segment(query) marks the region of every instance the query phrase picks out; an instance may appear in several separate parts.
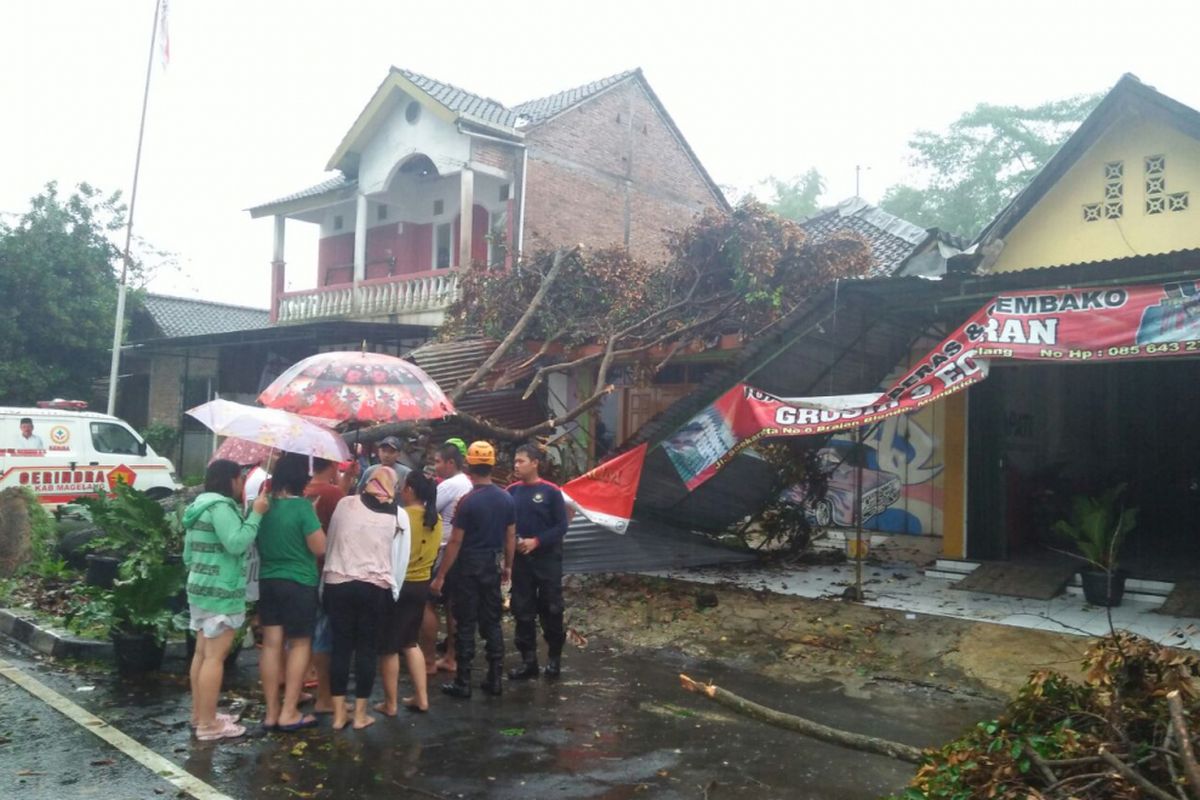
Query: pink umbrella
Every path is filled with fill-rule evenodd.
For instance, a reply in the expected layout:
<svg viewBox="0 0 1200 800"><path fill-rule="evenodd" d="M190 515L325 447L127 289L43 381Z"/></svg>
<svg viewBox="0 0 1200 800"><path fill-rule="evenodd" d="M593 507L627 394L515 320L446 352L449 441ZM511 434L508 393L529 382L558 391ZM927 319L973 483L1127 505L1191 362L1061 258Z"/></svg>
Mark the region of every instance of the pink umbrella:
<svg viewBox="0 0 1200 800"><path fill-rule="evenodd" d="M414 364L389 355L359 352L326 352L304 359L286 370L257 398L262 405L308 416L334 420L379 423L440 419L456 412L439 386L422 370Z"/></svg>
<svg viewBox="0 0 1200 800"><path fill-rule="evenodd" d="M213 455L209 463L222 459L232 461L243 466L260 464L265 463L273 449L268 446L235 437L229 437L224 441Z"/></svg>

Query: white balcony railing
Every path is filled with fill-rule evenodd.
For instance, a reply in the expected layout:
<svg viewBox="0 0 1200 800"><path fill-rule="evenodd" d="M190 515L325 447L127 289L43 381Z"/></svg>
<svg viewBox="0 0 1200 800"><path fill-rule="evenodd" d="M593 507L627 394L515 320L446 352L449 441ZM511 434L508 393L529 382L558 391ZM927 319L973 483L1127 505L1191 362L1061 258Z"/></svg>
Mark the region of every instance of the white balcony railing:
<svg viewBox="0 0 1200 800"><path fill-rule="evenodd" d="M277 323L304 322L332 318L375 318L444 311L458 296L458 275L456 270L443 271L361 281L356 285L344 285L284 293L278 299Z"/></svg>

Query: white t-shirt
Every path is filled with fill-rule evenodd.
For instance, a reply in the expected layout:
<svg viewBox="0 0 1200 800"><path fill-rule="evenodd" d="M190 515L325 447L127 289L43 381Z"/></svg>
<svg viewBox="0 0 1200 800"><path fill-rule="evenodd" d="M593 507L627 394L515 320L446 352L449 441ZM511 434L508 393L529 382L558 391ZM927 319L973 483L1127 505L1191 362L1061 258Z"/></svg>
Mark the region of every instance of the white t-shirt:
<svg viewBox="0 0 1200 800"><path fill-rule="evenodd" d="M467 473L460 472L454 476L439 483L437 487L437 510L442 519L443 525L443 546L449 541L454 513L459 500L474 487Z"/></svg>
<svg viewBox="0 0 1200 800"><path fill-rule="evenodd" d="M246 579L246 601L255 603L259 598L259 577L260 561L255 543L251 543L247 550L244 571ZM244 485L244 494L243 505L244 513L248 513L251 506L261 492L264 484L270 476L262 466L255 466L247 476Z"/></svg>

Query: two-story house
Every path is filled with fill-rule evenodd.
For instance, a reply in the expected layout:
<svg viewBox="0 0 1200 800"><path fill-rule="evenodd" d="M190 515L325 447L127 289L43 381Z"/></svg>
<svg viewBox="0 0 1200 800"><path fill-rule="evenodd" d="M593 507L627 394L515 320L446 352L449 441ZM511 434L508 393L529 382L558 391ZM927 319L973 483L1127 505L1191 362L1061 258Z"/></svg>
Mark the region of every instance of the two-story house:
<svg viewBox="0 0 1200 800"><path fill-rule="evenodd" d="M208 396L252 396L284 366L320 350L369 348L402 355L433 336L456 293L459 269L510 267L518 253L559 245L626 246L637 256L652 259L664 254L666 229L683 227L706 208L728 208L728 204L639 68L531 101L509 105L406 70L392 67L325 164L331 177L311 187L250 208L251 217L273 220L273 254L262 302L270 306L269 325L255 329L130 343L150 373L155 359L169 359L186 370L204 363ZM121 406L149 409L148 422L188 428L183 409L204 399L189 395L186 407L181 387L195 385L185 373L177 380L125 380L122 393L149 392L149 398L128 397ZM319 226L317 286L287 289L286 231L298 224ZM203 359L187 357L203 350Z"/></svg>
<svg viewBox="0 0 1200 800"><path fill-rule="evenodd" d="M636 255L652 259L663 251L663 229L682 226L704 208L727 206L724 198L638 69L511 107L409 71L393 67L325 164L334 176L314 186L250 209L252 217L274 219L271 301L273 323L289 324L339 317L436 327L455 292L458 269L474 266L508 267L516 253L558 244L625 245ZM289 222L320 226L317 287L285 292L285 237Z"/></svg>

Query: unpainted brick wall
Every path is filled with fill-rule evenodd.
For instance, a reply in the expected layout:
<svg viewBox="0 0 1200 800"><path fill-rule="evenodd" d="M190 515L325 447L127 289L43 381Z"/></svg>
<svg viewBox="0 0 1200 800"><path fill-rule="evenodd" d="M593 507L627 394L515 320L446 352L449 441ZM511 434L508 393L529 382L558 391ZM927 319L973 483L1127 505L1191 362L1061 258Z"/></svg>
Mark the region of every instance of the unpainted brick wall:
<svg viewBox="0 0 1200 800"><path fill-rule="evenodd" d="M719 204L706 181L638 81L631 80L528 132L526 141L529 148L528 191L526 199L526 249L580 243L593 247L627 245L635 256L655 260L664 255L665 229L683 227L704 209Z"/></svg>

